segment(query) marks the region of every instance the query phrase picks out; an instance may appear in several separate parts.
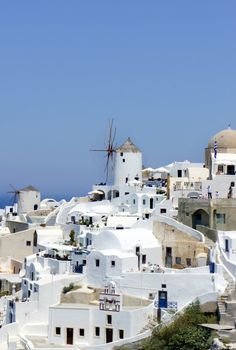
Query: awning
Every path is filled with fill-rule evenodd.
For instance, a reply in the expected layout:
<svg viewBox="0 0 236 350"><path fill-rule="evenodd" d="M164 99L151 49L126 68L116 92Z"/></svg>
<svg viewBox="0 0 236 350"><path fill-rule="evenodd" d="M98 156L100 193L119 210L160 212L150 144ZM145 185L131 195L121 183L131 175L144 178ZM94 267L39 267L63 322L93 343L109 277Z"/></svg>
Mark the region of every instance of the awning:
<svg viewBox="0 0 236 350"><path fill-rule="evenodd" d="M99 190L96 190L88 192L88 195L99 194L99 195L103 195L104 193L104 192Z"/></svg>
<svg viewBox="0 0 236 350"><path fill-rule="evenodd" d="M141 171L143 172L152 172L155 170L153 168L149 167L150 168L146 168Z"/></svg>
<svg viewBox="0 0 236 350"><path fill-rule="evenodd" d="M154 172L165 173L169 173L169 172L166 168L162 167L158 167L160 168L154 169Z"/></svg>

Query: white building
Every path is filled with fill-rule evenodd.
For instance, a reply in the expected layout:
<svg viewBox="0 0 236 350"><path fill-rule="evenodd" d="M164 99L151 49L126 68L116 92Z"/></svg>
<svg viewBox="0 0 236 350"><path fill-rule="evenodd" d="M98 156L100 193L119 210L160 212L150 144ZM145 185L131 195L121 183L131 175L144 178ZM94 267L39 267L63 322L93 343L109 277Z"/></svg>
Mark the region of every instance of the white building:
<svg viewBox="0 0 236 350"><path fill-rule="evenodd" d="M74 292L72 299L72 294L64 297L64 301L56 305L50 307L49 316L49 330L48 339L49 343L62 346L71 345L82 347L92 346L104 349L110 349L117 345L121 345L127 339L135 341L135 339L146 333L144 327L148 326L149 322L153 317L153 307L151 301L121 295L116 289L115 284L112 282L106 285L104 291L101 291L99 297L93 296L94 292L84 288Z"/></svg>
<svg viewBox="0 0 236 350"><path fill-rule="evenodd" d="M104 276L120 276L123 272L132 271L140 271L149 265L162 265L162 249L156 238L154 236L151 230L141 227L139 228L122 229L112 230L104 230L99 233L92 242L91 251L87 258L87 263L86 268L88 283L92 285L102 286L104 280Z"/></svg>
<svg viewBox="0 0 236 350"><path fill-rule="evenodd" d="M28 186L24 188L23 188L18 191L18 199L17 206L18 214L23 214L31 212L39 209L40 205L40 194L39 190L38 190L32 186Z"/></svg>
<svg viewBox="0 0 236 350"><path fill-rule="evenodd" d="M203 196L207 198L210 187L211 194L213 198L225 198L229 197L236 198L235 188L236 176L236 130L229 128L219 132L211 138L205 151L205 163L209 170L209 180L203 183Z"/></svg>

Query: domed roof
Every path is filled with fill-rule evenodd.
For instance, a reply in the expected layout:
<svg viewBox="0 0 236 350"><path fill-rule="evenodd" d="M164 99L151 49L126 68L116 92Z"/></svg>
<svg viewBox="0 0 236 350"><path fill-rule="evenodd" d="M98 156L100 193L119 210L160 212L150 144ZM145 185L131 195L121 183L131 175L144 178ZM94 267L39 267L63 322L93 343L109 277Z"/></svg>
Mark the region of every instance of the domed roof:
<svg viewBox="0 0 236 350"><path fill-rule="evenodd" d="M228 149L235 148L236 150L236 130L234 130L229 128L224 130L223 130L218 133L212 137L208 144L208 148L214 148L214 144L216 140L217 143L217 147L220 148L230 148Z"/></svg>

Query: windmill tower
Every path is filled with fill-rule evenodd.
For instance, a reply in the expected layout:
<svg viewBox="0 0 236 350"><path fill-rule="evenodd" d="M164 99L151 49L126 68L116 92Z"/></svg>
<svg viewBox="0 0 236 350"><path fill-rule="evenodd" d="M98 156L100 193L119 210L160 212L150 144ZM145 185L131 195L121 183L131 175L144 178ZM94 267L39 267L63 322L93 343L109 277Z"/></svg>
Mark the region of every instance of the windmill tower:
<svg viewBox="0 0 236 350"><path fill-rule="evenodd" d="M117 186L122 186L128 183L136 180L138 181L142 181L142 153L133 143L129 137L123 145L116 149L115 158L115 175L114 184Z"/></svg>
<svg viewBox="0 0 236 350"><path fill-rule="evenodd" d="M13 191L9 191L8 193L13 193L14 197L13 198L13 204L17 202L17 213L20 214L26 213L39 209L41 197L40 199L40 193L37 189L32 186L28 186L19 190L15 189L12 185Z"/></svg>

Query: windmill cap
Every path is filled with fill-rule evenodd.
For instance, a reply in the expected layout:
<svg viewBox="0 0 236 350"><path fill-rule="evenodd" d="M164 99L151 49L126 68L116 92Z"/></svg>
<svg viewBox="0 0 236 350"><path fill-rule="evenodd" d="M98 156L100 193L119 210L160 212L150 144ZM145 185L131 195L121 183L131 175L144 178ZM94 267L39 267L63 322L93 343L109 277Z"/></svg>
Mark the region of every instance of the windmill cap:
<svg viewBox="0 0 236 350"><path fill-rule="evenodd" d="M141 152L137 147L131 140L129 136L128 138L119 148L118 147L116 151L119 152L124 152L125 154L125 152L129 153L127 152L134 153L141 153Z"/></svg>
<svg viewBox="0 0 236 350"><path fill-rule="evenodd" d="M20 190L20 191L25 192L30 191L41 192L39 190L34 187L30 185L30 186L25 187L21 189Z"/></svg>

